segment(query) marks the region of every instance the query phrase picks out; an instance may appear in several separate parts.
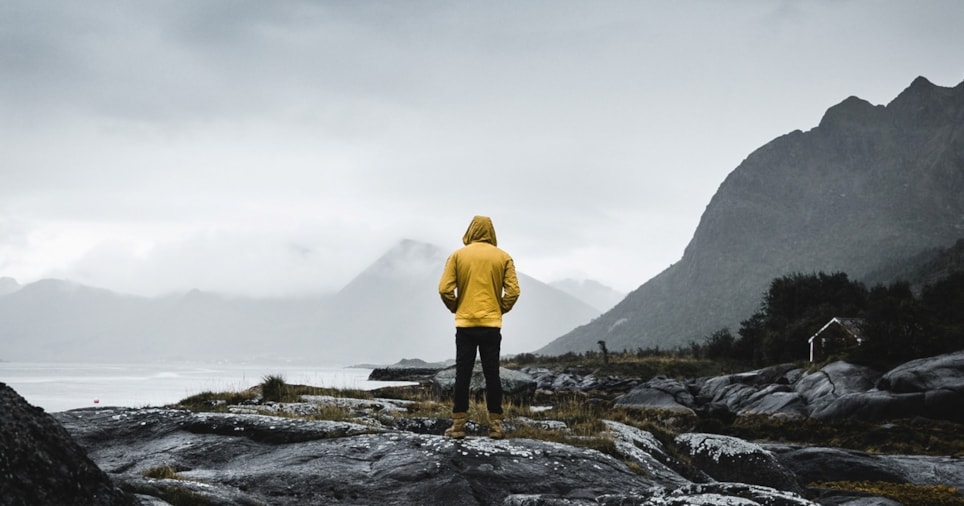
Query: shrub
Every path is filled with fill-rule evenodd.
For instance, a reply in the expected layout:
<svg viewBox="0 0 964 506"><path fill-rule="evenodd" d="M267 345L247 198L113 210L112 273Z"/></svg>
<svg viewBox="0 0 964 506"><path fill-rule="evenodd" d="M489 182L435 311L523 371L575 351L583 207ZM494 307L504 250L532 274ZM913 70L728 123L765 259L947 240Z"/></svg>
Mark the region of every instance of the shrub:
<svg viewBox="0 0 964 506"><path fill-rule="evenodd" d="M288 402L291 396L291 389L286 382L284 377L280 375L269 375L264 377L261 385L262 393L262 398L264 401L283 402Z"/></svg>

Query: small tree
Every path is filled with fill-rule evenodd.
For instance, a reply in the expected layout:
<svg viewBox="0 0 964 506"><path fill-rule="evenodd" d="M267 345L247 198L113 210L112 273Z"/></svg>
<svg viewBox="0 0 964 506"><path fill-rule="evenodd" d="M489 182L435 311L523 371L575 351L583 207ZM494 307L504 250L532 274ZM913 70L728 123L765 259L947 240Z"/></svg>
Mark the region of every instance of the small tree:
<svg viewBox="0 0 964 506"><path fill-rule="evenodd" d="M717 331L705 339L704 350L706 357L710 359L728 359L733 357L735 349L735 339L727 327Z"/></svg>
<svg viewBox="0 0 964 506"><path fill-rule="evenodd" d="M922 321L923 312L921 307L915 299L908 282L897 282L887 286L877 285L870 290L862 328L864 342L855 352L854 357L865 363L881 367L889 367L901 362L922 356L921 344L925 337Z"/></svg>
<svg viewBox="0 0 964 506"><path fill-rule="evenodd" d="M931 344L937 354L956 350L964 349L964 272L956 272L944 279L923 288L921 296L921 301L930 322L933 342Z"/></svg>
<svg viewBox="0 0 964 506"><path fill-rule="evenodd" d="M758 365L764 363L766 359L763 348L763 341L766 330L765 325L765 318L762 312L757 312L749 318L741 322L741 326L739 332L740 337L734 343L734 357L747 362Z"/></svg>
<svg viewBox="0 0 964 506"><path fill-rule="evenodd" d="M606 344L604 340L599 340L598 343L599 347L602 354L603 360L604 365L609 365L609 359L608 350Z"/></svg>

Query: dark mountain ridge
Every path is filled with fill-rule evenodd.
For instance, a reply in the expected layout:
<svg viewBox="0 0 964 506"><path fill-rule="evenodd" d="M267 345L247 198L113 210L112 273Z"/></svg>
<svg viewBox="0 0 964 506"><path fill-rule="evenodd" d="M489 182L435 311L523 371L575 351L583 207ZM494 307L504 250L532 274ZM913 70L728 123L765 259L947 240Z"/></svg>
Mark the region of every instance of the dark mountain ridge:
<svg viewBox="0 0 964 506"><path fill-rule="evenodd" d="M700 340L723 327L734 329L755 310L771 279L794 272L842 271L859 280L887 266L925 252L948 247L964 235L964 82L953 88L938 87L921 76L887 106L874 105L853 96L830 108L815 129L785 134L753 152L724 180L706 209L682 259L628 295L622 302L590 323L577 328L537 351L546 355L595 349L599 340L605 340L610 349L669 348Z"/></svg>

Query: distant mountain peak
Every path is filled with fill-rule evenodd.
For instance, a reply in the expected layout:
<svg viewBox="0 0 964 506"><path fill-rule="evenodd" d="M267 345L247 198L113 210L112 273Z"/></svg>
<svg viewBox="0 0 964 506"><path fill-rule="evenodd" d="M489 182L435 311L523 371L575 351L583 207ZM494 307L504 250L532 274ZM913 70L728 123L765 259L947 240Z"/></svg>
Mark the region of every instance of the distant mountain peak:
<svg viewBox="0 0 964 506"><path fill-rule="evenodd" d="M938 87L925 77L923 76L919 76L913 80L911 84L908 88L908 90L927 89L932 89Z"/></svg>
<svg viewBox="0 0 964 506"><path fill-rule="evenodd" d="M427 257L437 257L441 255L442 251L440 247L429 243L406 238L402 240L388 251L384 256L404 256Z"/></svg>
<svg viewBox="0 0 964 506"><path fill-rule="evenodd" d="M428 273L436 273L440 277L446 257L442 249L435 245L411 239L403 239L387 251L346 286L342 291L348 289L359 280L367 278L396 279L415 279L423 277Z"/></svg>
<svg viewBox="0 0 964 506"><path fill-rule="evenodd" d="M561 280L552 282L549 285L570 295L588 304L603 313L617 304L627 295L597 281L589 279L578 280L570 278Z"/></svg>
<svg viewBox="0 0 964 506"><path fill-rule="evenodd" d="M0 296L10 294L20 290L21 286L16 279L9 277L0 277Z"/></svg>
<svg viewBox="0 0 964 506"><path fill-rule="evenodd" d="M826 128L843 127L850 125L859 125L873 120L873 117L883 112L885 106L876 106L865 100L855 96L851 96L838 104L828 109L825 113L819 124L819 128L826 129Z"/></svg>
<svg viewBox="0 0 964 506"><path fill-rule="evenodd" d="M80 290L86 288L88 288L78 283L66 280L53 278L44 278L28 284L22 287L25 290L36 291L49 291L68 292Z"/></svg>
<svg viewBox="0 0 964 506"><path fill-rule="evenodd" d="M924 77L918 77L892 101L887 105L888 109L893 111L897 117L903 120L908 119L930 123L947 120L946 114L952 114L956 108L955 103L960 102L964 94L964 81L953 88L939 86L934 84Z"/></svg>

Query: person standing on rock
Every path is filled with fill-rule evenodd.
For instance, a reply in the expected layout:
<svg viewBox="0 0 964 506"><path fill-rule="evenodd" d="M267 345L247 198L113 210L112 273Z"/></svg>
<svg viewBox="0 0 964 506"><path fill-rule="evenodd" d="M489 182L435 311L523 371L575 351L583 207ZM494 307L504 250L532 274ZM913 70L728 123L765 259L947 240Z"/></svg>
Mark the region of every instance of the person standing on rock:
<svg viewBox="0 0 964 506"><path fill-rule="evenodd" d="M456 374L453 405L453 424L444 435L458 439L464 438L469 404L469 389L477 352L480 358L486 385L486 399L490 438L499 439L504 437L502 425L502 392L499 372L500 358L502 315L510 311L521 294L513 261L510 255L497 247L496 234L491 219L485 216L474 216L463 238L464 246L448 256L439 285L439 293L444 304L455 316L456 336Z"/></svg>

